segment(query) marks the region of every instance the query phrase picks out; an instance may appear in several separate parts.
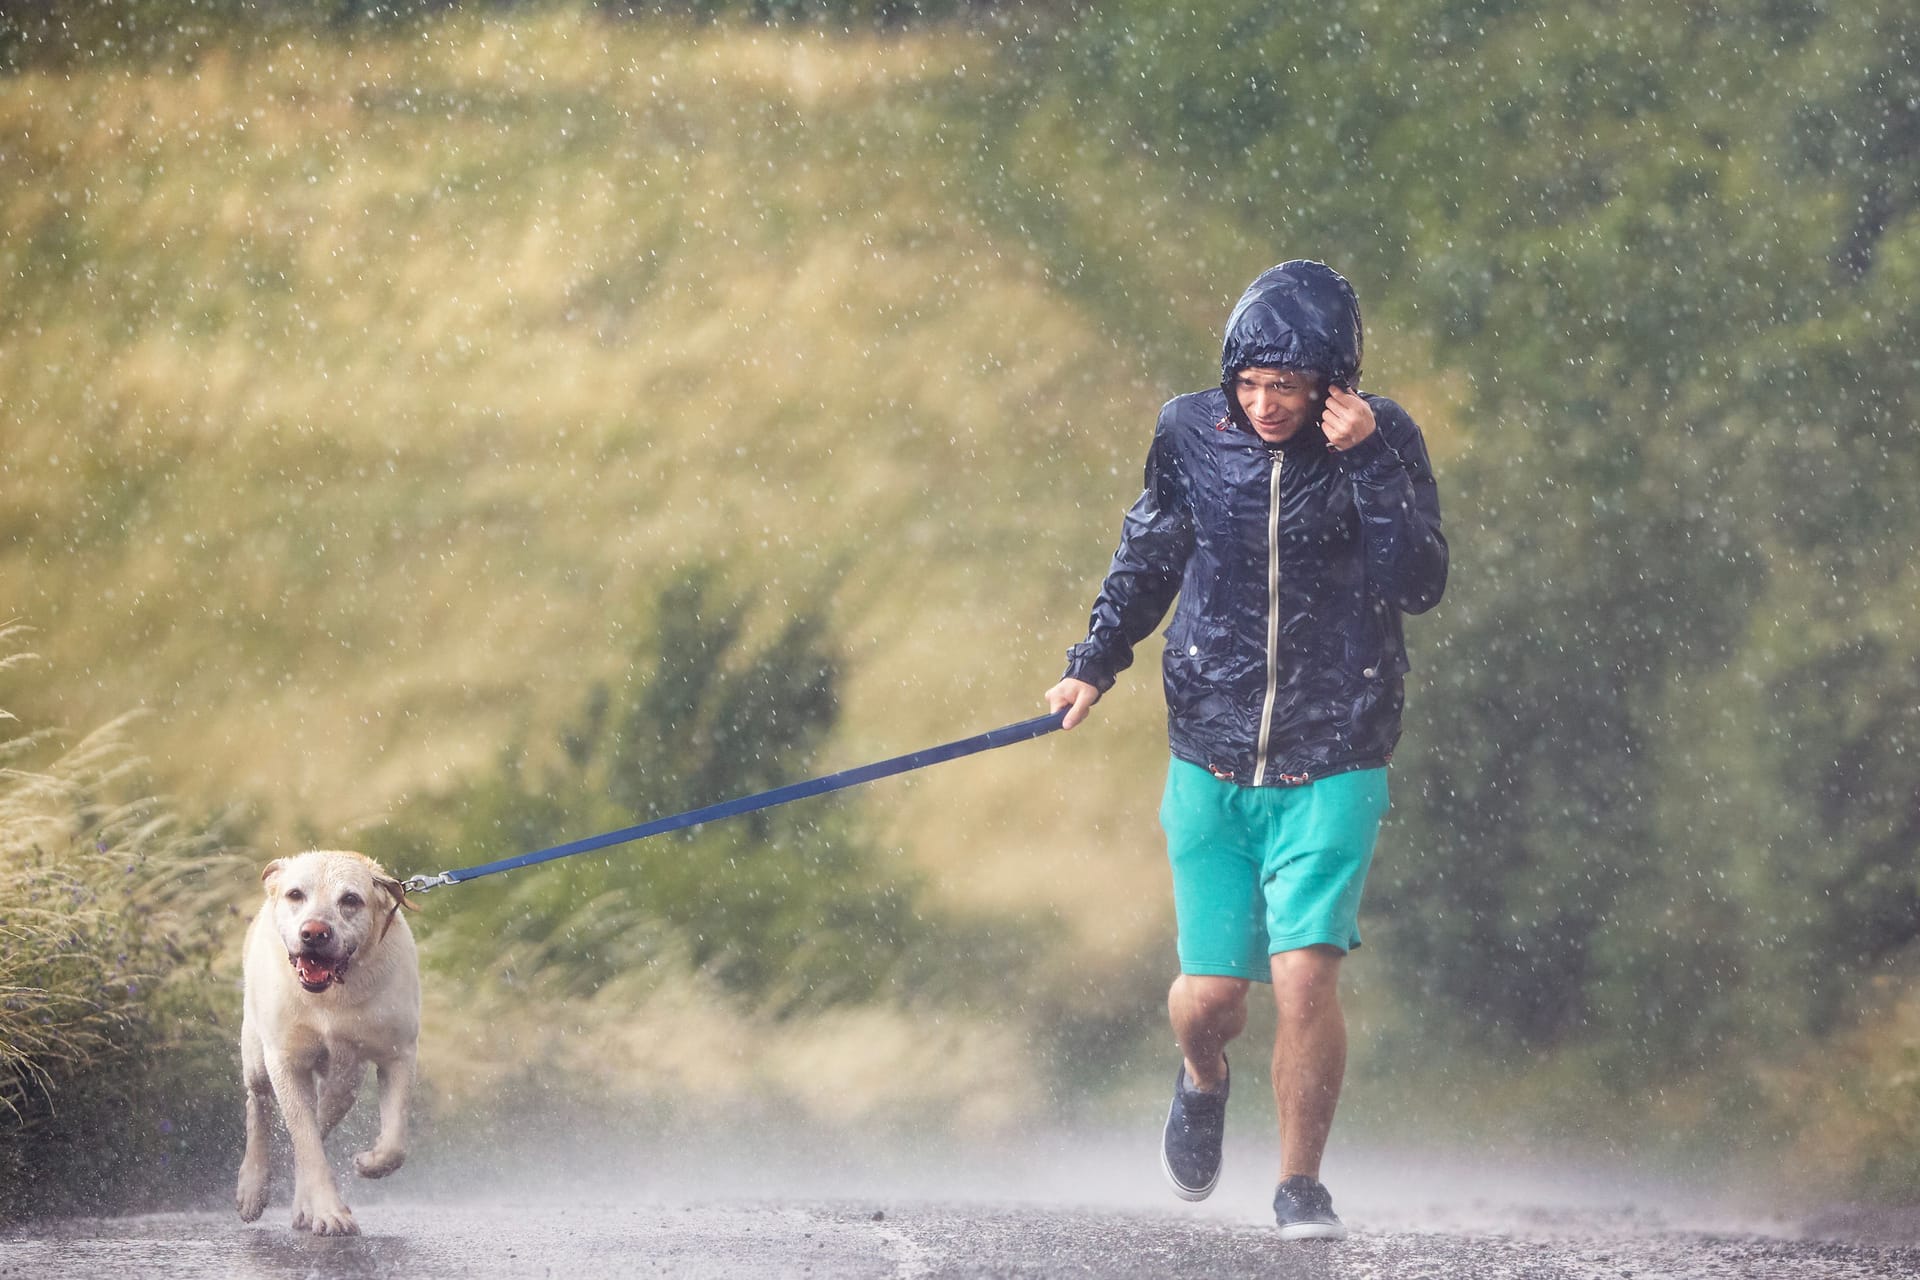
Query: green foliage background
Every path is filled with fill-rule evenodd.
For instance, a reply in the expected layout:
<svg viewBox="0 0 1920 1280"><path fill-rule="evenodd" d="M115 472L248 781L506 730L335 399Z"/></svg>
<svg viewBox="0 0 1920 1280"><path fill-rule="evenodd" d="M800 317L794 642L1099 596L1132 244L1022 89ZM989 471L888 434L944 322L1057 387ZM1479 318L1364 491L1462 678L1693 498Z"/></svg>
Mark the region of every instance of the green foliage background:
<svg viewBox="0 0 1920 1280"><path fill-rule="evenodd" d="M1099 576L1157 404L1212 379L1219 320L1245 280L1283 256L1323 257L1353 277L1369 314L1368 384L1408 404L1434 444L1457 569L1446 604L1413 626L1409 729L1369 908L1383 956L1360 992L1362 1093L1449 1062L1426 1096L1490 1095L1586 1138L1630 1111L1651 1129L1775 1149L1876 1195L1915 1194L1897 1138L1920 1115L1912 977L1920 924L1920 645L1913 627L1920 236L1920 19L1870 0L1818 4L1222 3L1186 10L1125 0L1021 14L994 6L238 7L187 20L158 2L11 24L0 96L0 329L8 453L0 461L0 584L60 658L59 676L14 701L45 720L77 723L153 703L164 774L208 805L249 794L273 838L364 842L410 871L477 860L1016 718L1053 677ZM1073 1093L1121 1076L1153 1040L1167 924L1150 793L1160 754L1150 652L1087 733L870 798L739 827L512 887L421 933L450 981L541 963L578 994L635 963L698 973L786 1018L925 996L1023 1025ZM922 957L983 947L1010 1000ZM713 943L751 920L762 955ZM495 957L474 929L504 920Z"/></svg>

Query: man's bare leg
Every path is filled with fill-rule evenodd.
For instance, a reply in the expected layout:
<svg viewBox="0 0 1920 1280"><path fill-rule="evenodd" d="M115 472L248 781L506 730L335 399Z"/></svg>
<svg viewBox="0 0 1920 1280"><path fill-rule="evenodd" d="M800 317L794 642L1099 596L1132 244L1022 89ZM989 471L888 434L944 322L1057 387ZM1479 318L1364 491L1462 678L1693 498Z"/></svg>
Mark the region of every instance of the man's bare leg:
<svg viewBox="0 0 1920 1280"><path fill-rule="evenodd" d="M1336 990L1343 952L1327 945L1277 953L1272 958L1272 977L1278 1017L1272 1071L1281 1135L1281 1178L1302 1174L1317 1179L1343 1081L1347 1046L1346 1025Z"/></svg>
<svg viewBox="0 0 1920 1280"><path fill-rule="evenodd" d="M1246 998L1249 980L1222 976L1182 974L1173 981L1168 997L1169 1018L1185 1060L1188 1079L1193 1087L1208 1093L1220 1089L1227 1081L1224 1047L1244 1030L1247 1019Z"/></svg>
<svg viewBox="0 0 1920 1280"><path fill-rule="evenodd" d="M1174 980L1168 996L1169 1015L1184 1057L1183 1069L1171 1100L1162 1136L1161 1165L1176 1195L1191 1202L1204 1199L1216 1188L1221 1170L1228 1082L1224 1046L1244 1029L1247 1015L1246 1000L1248 980L1208 975L1182 975Z"/></svg>

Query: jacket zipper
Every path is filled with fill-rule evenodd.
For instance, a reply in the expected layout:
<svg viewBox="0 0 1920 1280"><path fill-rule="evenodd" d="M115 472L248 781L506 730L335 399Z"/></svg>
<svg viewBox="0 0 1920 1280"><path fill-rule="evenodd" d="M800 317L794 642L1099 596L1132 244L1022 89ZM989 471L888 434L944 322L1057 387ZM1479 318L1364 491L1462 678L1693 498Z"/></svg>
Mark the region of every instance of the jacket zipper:
<svg viewBox="0 0 1920 1280"><path fill-rule="evenodd" d="M1273 711L1277 693L1277 655L1280 619L1278 596L1280 571L1279 535L1281 484L1284 455L1276 450L1271 457L1268 574L1269 607L1267 623L1266 684L1253 780L1254 785L1264 785L1270 743Z"/></svg>

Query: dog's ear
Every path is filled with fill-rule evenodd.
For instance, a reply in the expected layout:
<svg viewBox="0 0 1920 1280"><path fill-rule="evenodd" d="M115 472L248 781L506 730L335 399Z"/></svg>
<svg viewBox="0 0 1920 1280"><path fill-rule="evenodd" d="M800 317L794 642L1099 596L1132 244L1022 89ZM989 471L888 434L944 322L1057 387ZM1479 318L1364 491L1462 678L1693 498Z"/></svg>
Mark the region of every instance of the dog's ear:
<svg viewBox="0 0 1920 1280"><path fill-rule="evenodd" d="M375 872L374 882L377 887L387 893L393 899L393 905L385 915L380 935L383 939L402 909L411 910L419 910L418 905L406 897L406 889L402 882L382 872Z"/></svg>
<svg viewBox="0 0 1920 1280"><path fill-rule="evenodd" d="M399 880L384 874L375 874L374 883L392 897L395 911L402 908L412 911L419 910L418 904L407 897L405 885Z"/></svg>
<svg viewBox="0 0 1920 1280"><path fill-rule="evenodd" d="M270 895L274 890L274 881L284 868L284 859L274 859L267 864L263 870L261 880Z"/></svg>

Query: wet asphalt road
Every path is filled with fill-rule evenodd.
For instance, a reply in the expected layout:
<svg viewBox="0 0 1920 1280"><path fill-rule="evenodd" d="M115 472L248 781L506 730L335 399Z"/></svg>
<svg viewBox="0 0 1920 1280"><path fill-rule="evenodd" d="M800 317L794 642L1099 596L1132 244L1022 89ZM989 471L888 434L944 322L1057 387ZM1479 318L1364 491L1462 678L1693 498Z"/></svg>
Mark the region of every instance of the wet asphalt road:
<svg viewBox="0 0 1920 1280"><path fill-rule="evenodd" d="M0 1277L69 1280L107 1276L305 1280L309 1277L779 1277L1299 1277L1306 1280L1443 1277L1650 1280L1655 1277L1909 1278L1920 1274L1920 1244L1869 1229L1851 1231L1869 1242L1682 1231L1629 1213L1518 1213L1504 1225L1432 1229L1374 1228L1361 1221L1345 1242L1283 1244L1263 1225L1136 1209L1121 1212L1037 1205L749 1201L641 1205L587 1200L565 1204L425 1204L393 1200L359 1210L362 1236L328 1239L292 1233L280 1211L252 1226L220 1212L176 1213L117 1219L71 1219L0 1238Z"/></svg>
<svg viewBox="0 0 1920 1280"><path fill-rule="evenodd" d="M1533 1146L1343 1144L1326 1175L1353 1236L1341 1243L1277 1241L1269 1207L1276 1154L1257 1134L1232 1135L1220 1186L1206 1203L1187 1205L1170 1196L1157 1164L1157 1129L1031 1131L984 1144L754 1127L732 1136L601 1121L595 1137L522 1121L506 1132L430 1133L397 1176L370 1183L346 1172L354 1134L340 1134L333 1160L362 1235L325 1239L291 1231L287 1153L277 1146L272 1200L261 1222L242 1224L220 1188L183 1200L196 1210L111 1219L65 1218L0 1235L0 1280L371 1278L505 1280L527 1277L901 1277L1300 1278L1304 1280L1772 1278L1815 1280L1920 1276L1920 1211L1833 1211L1784 1217L1767 1196L1735 1191L1716 1171L1696 1167L1659 1177L1637 1153L1597 1165Z"/></svg>

